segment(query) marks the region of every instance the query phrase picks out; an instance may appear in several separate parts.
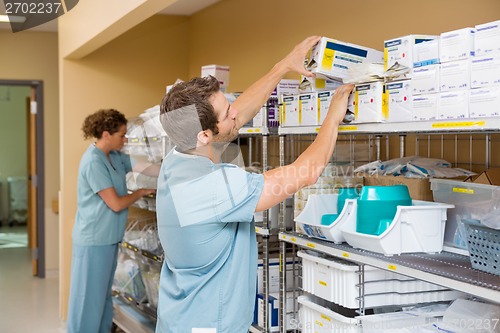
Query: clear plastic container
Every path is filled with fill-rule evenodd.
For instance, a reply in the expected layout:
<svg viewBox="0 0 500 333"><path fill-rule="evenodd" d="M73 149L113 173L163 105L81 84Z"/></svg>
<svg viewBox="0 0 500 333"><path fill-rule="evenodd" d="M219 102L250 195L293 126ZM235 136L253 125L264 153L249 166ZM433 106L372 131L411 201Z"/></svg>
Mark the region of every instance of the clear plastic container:
<svg viewBox="0 0 500 333"><path fill-rule="evenodd" d="M498 186L479 184L452 180L438 179L430 179L433 196L435 202L448 203L456 206L448 210L448 215L445 229L444 242L445 245L462 249L467 249L467 235L464 223L467 220L480 220L487 214L492 211L495 205L494 194L498 190Z"/></svg>

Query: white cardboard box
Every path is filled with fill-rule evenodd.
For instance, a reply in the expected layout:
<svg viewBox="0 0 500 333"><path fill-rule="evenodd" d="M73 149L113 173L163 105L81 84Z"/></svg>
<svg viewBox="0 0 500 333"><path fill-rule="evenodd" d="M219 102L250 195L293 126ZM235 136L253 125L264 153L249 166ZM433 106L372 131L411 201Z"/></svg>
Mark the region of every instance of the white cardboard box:
<svg viewBox="0 0 500 333"><path fill-rule="evenodd" d="M439 92L440 64L433 64L435 65L424 66L426 67L413 68L412 73L412 91L413 95L426 94L435 93Z"/></svg>
<svg viewBox="0 0 500 333"><path fill-rule="evenodd" d="M299 89L300 82L299 80L293 79L282 79L280 81L275 89L271 95L272 96L274 95L278 97L284 95L297 95L299 92L298 87Z"/></svg>
<svg viewBox="0 0 500 333"><path fill-rule="evenodd" d="M354 93L350 96L353 100L355 118L354 122L359 123L381 122L387 119L387 110L386 103L384 103L385 95L383 82L373 82L369 83L356 85Z"/></svg>
<svg viewBox="0 0 500 333"><path fill-rule="evenodd" d="M437 115L437 104L439 93L429 94L414 95L412 103L413 105L413 120L432 120L436 119Z"/></svg>
<svg viewBox="0 0 500 333"><path fill-rule="evenodd" d="M308 66L312 72L331 79L342 80L348 77L348 72L349 68L352 64L366 62L382 62L383 58L383 52L355 44L348 43L325 37L322 37L320 41L312 48L311 55L311 60Z"/></svg>
<svg viewBox="0 0 500 333"><path fill-rule="evenodd" d="M229 80L230 70L229 66L227 66L211 64L212 65L206 65L202 66L201 71L201 77L205 77L210 75L215 77L219 82L221 87L221 90L224 91L229 85Z"/></svg>
<svg viewBox="0 0 500 333"><path fill-rule="evenodd" d="M401 37L384 41L384 65L385 71L392 66L397 62L399 64L409 68L413 68L413 51L414 45L423 42L431 40L438 38L438 36L426 35L409 35Z"/></svg>
<svg viewBox="0 0 500 333"><path fill-rule="evenodd" d="M486 23L475 26L476 31L474 45L475 43L475 55L478 56L486 55L496 53L500 53L500 20Z"/></svg>
<svg viewBox="0 0 500 333"><path fill-rule="evenodd" d="M470 60L471 62L471 87L474 88L484 87L492 85L500 85L500 53L498 54L493 54L486 56L474 57Z"/></svg>
<svg viewBox="0 0 500 333"><path fill-rule="evenodd" d="M322 124L328 112L332 97L334 93L333 89L332 91L324 91L318 92L318 110L319 114L318 125Z"/></svg>
<svg viewBox="0 0 500 333"><path fill-rule="evenodd" d="M252 126L258 128L264 126L264 123L265 115L267 112L267 108L266 106L262 106L260 110L254 117L252 121Z"/></svg>
<svg viewBox="0 0 500 333"><path fill-rule="evenodd" d="M285 96L283 94L281 98L282 102L282 106L280 114L280 125L284 127L298 126L300 125L299 120L299 96L297 95Z"/></svg>
<svg viewBox="0 0 500 333"><path fill-rule="evenodd" d="M444 63L440 64L440 79L439 77L440 91L445 92L470 88L471 75L470 66L470 61L466 59L467 60L461 60Z"/></svg>
<svg viewBox="0 0 500 333"><path fill-rule="evenodd" d="M500 86L492 86L483 88L471 89L469 92L469 112L471 118L482 117L496 117L500 116Z"/></svg>
<svg viewBox="0 0 500 333"><path fill-rule="evenodd" d="M403 81L398 81L390 83L386 83L386 91L388 103L388 115L387 122L402 122L411 121L413 113L412 102L412 80L405 80Z"/></svg>
<svg viewBox="0 0 500 333"><path fill-rule="evenodd" d="M441 33L440 40L440 61L441 63L460 60L467 59L474 55L475 51L474 46L474 42L475 28L463 28L457 30Z"/></svg>
<svg viewBox="0 0 500 333"><path fill-rule="evenodd" d="M314 126L318 125L318 96L317 92L309 92L311 93L300 94L298 103L299 107L299 125L304 126Z"/></svg>
<svg viewBox="0 0 500 333"><path fill-rule="evenodd" d="M310 77L302 76L301 83L299 87L300 94L301 93L330 90L334 90L343 84L342 81L318 77Z"/></svg>
<svg viewBox="0 0 500 333"><path fill-rule="evenodd" d="M413 66L414 68L437 64L440 62L439 48L440 38L435 39L416 44L413 47Z"/></svg>
<svg viewBox="0 0 500 333"><path fill-rule="evenodd" d="M456 91L446 92L440 93L438 98L437 117L439 119L462 119L469 118L469 90L458 90Z"/></svg>

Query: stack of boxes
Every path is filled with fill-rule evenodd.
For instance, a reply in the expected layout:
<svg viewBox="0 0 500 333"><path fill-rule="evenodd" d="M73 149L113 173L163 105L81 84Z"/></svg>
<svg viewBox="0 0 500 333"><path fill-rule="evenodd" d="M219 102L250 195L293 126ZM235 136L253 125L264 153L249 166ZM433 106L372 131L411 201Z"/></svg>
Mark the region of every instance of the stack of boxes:
<svg viewBox="0 0 500 333"><path fill-rule="evenodd" d="M386 83L387 108L385 120L392 122L403 122L415 119L413 111L416 107L419 120L428 119L434 119L427 115L432 112L427 111L434 106L436 101L433 95L428 97L424 94L435 93L439 87L432 86L437 84L439 68L438 61L438 41L437 36L425 35L409 35L402 37L384 41L384 69L388 70L396 64L412 69L409 76L400 77L391 82Z"/></svg>
<svg viewBox="0 0 500 333"><path fill-rule="evenodd" d="M470 81L471 87L469 97L469 113L471 118L480 117L498 117L500 114L500 20L475 26L476 30L474 44L475 56L471 58L470 69Z"/></svg>
<svg viewBox="0 0 500 333"><path fill-rule="evenodd" d="M307 67L317 76L313 78L302 77L300 88L301 93L296 95L283 97L280 101L282 105L280 116L280 126L284 127L305 126L318 126L322 124L327 113L334 90L341 85L343 80L349 77L349 68L354 64L369 62L381 62L383 58L383 52L358 45L342 42L334 39L323 37L313 48L311 52L311 59ZM371 117L370 115L375 105L382 107L382 98L371 99L372 90L362 86L359 91L359 105L354 98L354 93L351 102L352 109L359 111L361 121L380 121L381 116ZM373 92L378 97L378 90ZM367 108L367 113L361 110Z"/></svg>
<svg viewBox="0 0 500 333"><path fill-rule="evenodd" d="M282 107L280 118L280 127L299 126L318 126L322 124L326 114L334 91L342 82L349 78L349 68L353 64L365 62L372 63L383 62L386 75L378 81L357 83L354 91L349 100L348 109L355 113L355 123L390 122L403 122L442 119L463 119L483 117L496 117L500 115L500 21L496 21L442 33L438 36L428 35L409 35L384 41L384 53L361 46L323 37L312 49L311 60L308 65L309 69L317 75L316 79L302 78L301 85L302 94L290 96L281 99ZM402 66L410 69L409 74L393 78L389 74L393 66ZM310 102L316 100L316 105Z"/></svg>

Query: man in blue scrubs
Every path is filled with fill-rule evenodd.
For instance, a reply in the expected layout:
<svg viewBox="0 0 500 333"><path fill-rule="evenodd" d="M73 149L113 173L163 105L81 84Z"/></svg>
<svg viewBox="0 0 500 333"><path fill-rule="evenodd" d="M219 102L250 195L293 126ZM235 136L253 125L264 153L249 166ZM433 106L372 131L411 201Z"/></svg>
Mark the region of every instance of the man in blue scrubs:
<svg viewBox="0 0 500 333"><path fill-rule="evenodd" d="M337 89L332 101L329 112L316 139L293 164L258 174L250 173L232 164L223 163L221 158L228 144L236 138L241 127L254 117L281 79L290 71L309 76L314 75L304 68L304 61L307 53L321 37L313 36L301 42L265 75L251 86L230 105L214 77L197 78L174 85L162 101L160 119L167 135L177 145L163 160L158 182L157 199L157 213L158 231L165 255L160 281L157 333L247 333L252 321L256 294L257 252L253 213L271 208L305 186L315 183L332 155L340 124L347 109L347 99L354 85L345 85Z"/></svg>

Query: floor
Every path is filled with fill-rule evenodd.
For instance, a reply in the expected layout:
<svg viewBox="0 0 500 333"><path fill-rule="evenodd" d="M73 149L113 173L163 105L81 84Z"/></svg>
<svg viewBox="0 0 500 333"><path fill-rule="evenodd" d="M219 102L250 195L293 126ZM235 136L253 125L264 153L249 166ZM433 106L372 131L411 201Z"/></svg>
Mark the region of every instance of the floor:
<svg viewBox="0 0 500 333"><path fill-rule="evenodd" d="M66 333L65 324L59 318L59 288L58 277L48 277L44 279L33 277L31 271L31 257L30 252L26 245L26 226L15 226L11 227L4 225L0 228L0 288L1 292L0 303L0 333L28 333L32 332L43 333Z"/></svg>

